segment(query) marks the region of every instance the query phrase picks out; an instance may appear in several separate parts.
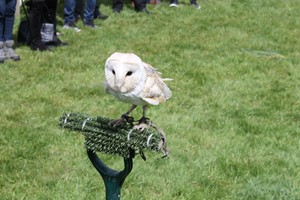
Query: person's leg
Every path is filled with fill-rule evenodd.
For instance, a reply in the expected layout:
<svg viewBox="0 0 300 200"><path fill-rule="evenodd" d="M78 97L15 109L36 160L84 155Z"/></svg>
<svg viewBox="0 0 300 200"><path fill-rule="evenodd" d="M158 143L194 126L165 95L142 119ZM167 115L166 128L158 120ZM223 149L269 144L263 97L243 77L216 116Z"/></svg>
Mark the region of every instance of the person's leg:
<svg viewBox="0 0 300 200"><path fill-rule="evenodd" d="M76 0L65 0L64 7L64 18L65 16L64 24L63 28L66 29L72 29L76 31L76 32L80 32L81 30L75 24L75 16L74 14L75 10Z"/></svg>
<svg viewBox="0 0 300 200"><path fill-rule="evenodd" d="M4 22L5 18L5 9L6 5L5 1L0 0L0 41L3 41L4 23L5 24Z"/></svg>
<svg viewBox="0 0 300 200"><path fill-rule="evenodd" d="M4 48L3 35L4 28L5 12L5 1L2 1L0 0L0 63L3 63L4 62L6 58L3 48Z"/></svg>
<svg viewBox="0 0 300 200"><path fill-rule="evenodd" d="M47 42L46 45L49 46L59 46L66 45L66 43L62 42L57 36L56 31L57 33L56 26L57 26L56 21L56 14L57 4L58 0L45 0L46 7L49 8L44 11L49 13L45 13L48 18L46 22L50 23L54 25L54 34L53 41Z"/></svg>
<svg viewBox="0 0 300 200"><path fill-rule="evenodd" d="M74 23L75 19L74 17L74 13L76 1L74 0L65 0L64 7L64 19L65 17L64 23L65 25L69 25L73 23Z"/></svg>
<svg viewBox="0 0 300 200"><path fill-rule="evenodd" d="M56 17L57 1L59 0L45 0L44 13L45 17L44 15L45 21L47 23L51 23L55 25L56 25Z"/></svg>
<svg viewBox="0 0 300 200"><path fill-rule="evenodd" d="M120 13L122 11L124 3L124 0L112 0L112 6L113 12L118 13Z"/></svg>
<svg viewBox="0 0 300 200"><path fill-rule="evenodd" d="M13 35L14 17L16 5L16 0L6 0L5 13L4 25L3 30L3 39L4 41L11 40L13 39Z"/></svg>
<svg viewBox="0 0 300 200"><path fill-rule="evenodd" d="M29 24L31 35L31 41L30 45L32 50L38 50L42 51L47 50L47 48L45 44L41 41L41 33L42 21L42 17L44 14L44 1L38 0L32 0L31 6L29 12Z"/></svg>
<svg viewBox="0 0 300 200"><path fill-rule="evenodd" d="M83 0L76 0L75 10L74 11L75 19L76 21L80 18L84 19L83 18Z"/></svg>
<svg viewBox="0 0 300 200"><path fill-rule="evenodd" d="M13 34L14 18L16 6L16 0L6 0L5 15L4 25L3 36L4 45L3 49L6 57L7 59L11 59L15 61L16 61L20 60L20 56L16 54L14 50L13 49L14 43L13 38Z"/></svg>
<svg viewBox="0 0 300 200"><path fill-rule="evenodd" d="M150 14L149 10L148 12L146 8L147 0L132 0L134 1L135 9L137 12L145 12L149 14Z"/></svg>
<svg viewBox="0 0 300 200"><path fill-rule="evenodd" d="M94 17L94 12L96 4L96 0L86 0L84 15L84 21L85 25L89 26L94 27L93 23Z"/></svg>

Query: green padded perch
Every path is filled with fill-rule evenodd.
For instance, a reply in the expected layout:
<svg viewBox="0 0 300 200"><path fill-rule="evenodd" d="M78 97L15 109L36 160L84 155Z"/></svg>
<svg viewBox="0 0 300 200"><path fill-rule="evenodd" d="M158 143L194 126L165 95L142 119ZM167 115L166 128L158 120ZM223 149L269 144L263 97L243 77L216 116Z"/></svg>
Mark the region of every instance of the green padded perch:
<svg viewBox="0 0 300 200"><path fill-rule="evenodd" d="M115 200L120 199L120 193L123 182L132 169L133 165L133 161L132 160L138 151L141 155L144 160L145 158L143 152L144 150L157 151L155 152L162 151L165 158L168 154L165 135L161 130L153 125L151 125L147 128L143 130L136 129L137 126L132 123L127 123L121 126L115 127L109 126L108 123L113 120L102 117L90 117L86 115L78 113L71 113L67 114L63 114L59 121L59 126L64 129L78 132L84 135L85 139L85 146L87 150L87 154L93 165L102 177L106 188L106 200ZM103 163L96 153L97 151L102 153L122 156L124 160L124 170L118 171L111 169Z"/></svg>
<svg viewBox="0 0 300 200"><path fill-rule="evenodd" d="M168 153L166 147L166 140L164 134L154 128L145 129L144 132L133 128L133 124L127 124L117 127L113 127L108 125L108 123L113 120L107 118L101 117L90 117L86 115L77 113L70 113L68 114L63 114L60 119L59 126L67 130L79 132L85 136L85 146L87 150L91 150L94 152L101 152L101 153L117 155L127 158L129 158L130 154L130 149L137 151L147 150L154 151L163 151L165 157Z"/></svg>

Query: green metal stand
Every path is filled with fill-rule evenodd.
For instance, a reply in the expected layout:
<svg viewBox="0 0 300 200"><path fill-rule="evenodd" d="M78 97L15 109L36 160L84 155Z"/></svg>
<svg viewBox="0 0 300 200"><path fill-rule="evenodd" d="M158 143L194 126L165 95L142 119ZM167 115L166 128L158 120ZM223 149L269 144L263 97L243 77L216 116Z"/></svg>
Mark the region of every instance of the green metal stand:
<svg viewBox="0 0 300 200"><path fill-rule="evenodd" d="M124 170L120 171L113 170L103 163L103 162L97 155L97 154L90 150L86 150L89 158L93 165L100 174L102 177L105 184L106 190L106 200L119 200L120 198L121 188L126 178L129 174L131 171L133 167L133 162L132 157L133 159L134 152L132 152L130 157L128 158L124 158Z"/></svg>
<svg viewBox="0 0 300 200"><path fill-rule="evenodd" d="M67 114L65 113L60 117L59 126L70 131L78 132L85 136L85 148L86 146L88 156L93 165L102 177L105 184L106 192L106 200L119 200L120 198L121 188L126 178L132 170L133 166L133 159L136 153L139 152L145 161L145 157L143 153L144 150L158 151L162 151L165 158L168 154L165 134L157 127L152 124L144 130L140 130L138 127L132 127L140 124L125 124L119 127L113 127L108 124L113 120L101 116L93 117L78 113L71 113ZM121 171L117 171L110 168L99 158L96 152L115 155L122 156L124 160L124 169Z"/></svg>

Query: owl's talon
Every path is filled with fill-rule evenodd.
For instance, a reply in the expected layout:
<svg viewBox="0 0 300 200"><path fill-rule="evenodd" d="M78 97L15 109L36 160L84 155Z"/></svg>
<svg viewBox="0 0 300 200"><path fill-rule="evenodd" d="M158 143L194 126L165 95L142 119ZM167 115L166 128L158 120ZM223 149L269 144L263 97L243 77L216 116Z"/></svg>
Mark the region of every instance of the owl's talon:
<svg viewBox="0 0 300 200"><path fill-rule="evenodd" d="M114 120L109 122L108 125L114 127L120 126L121 125L125 123L126 123L125 119L121 118L120 119Z"/></svg>
<svg viewBox="0 0 300 200"><path fill-rule="evenodd" d="M148 124L144 123L141 123L134 125L133 129L136 130L140 130L138 131L142 132L146 129L149 129L150 127Z"/></svg>
<svg viewBox="0 0 300 200"><path fill-rule="evenodd" d="M135 125L134 125L133 129L138 130L142 132L146 129L149 129L151 127L152 123L149 119L150 118L146 118L144 115L140 120L136 121L139 122Z"/></svg>
<svg viewBox="0 0 300 200"><path fill-rule="evenodd" d="M132 124L134 120L133 117L128 116L127 114L123 114L120 119L114 120L108 123L109 126L115 127L125 124L126 122Z"/></svg>
<svg viewBox="0 0 300 200"><path fill-rule="evenodd" d="M131 124L134 122L134 118L129 116L130 115L124 114L120 117L123 119L127 122Z"/></svg>
<svg viewBox="0 0 300 200"><path fill-rule="evenodd" d="M168 152L164 152L162 158L161 156L162 160L164 158L169 158L169 153Z"/></svg>
<svg viewBox="0 0 300 200"><path fill-rule="evenodd" d="M145 124L150 125L152 123L148 117L147 119L144 115L139 121L138 119L138 124Z"/></svg>

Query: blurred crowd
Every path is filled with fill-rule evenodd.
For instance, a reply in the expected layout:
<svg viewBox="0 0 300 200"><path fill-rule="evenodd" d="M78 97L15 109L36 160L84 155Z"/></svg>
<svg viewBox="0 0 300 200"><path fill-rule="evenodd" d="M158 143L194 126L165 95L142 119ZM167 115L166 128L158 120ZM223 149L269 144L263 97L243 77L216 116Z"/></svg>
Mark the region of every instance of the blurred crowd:
<svg viewBox="0 0 300 200"><path fill-rule="evenodd" d="M56 12L58 0L20 0L26 16L25 21L21 21L18 32L18 42L22 42L28 44L32 50L43 51L49 50L54 47L66 45L68 43L63 42L58 38L56 28ZM100 4L95 0L64 0L64 20L63 29L69 29L80 33L81 29L75 25L78 20L82 19L84 26L90 28L95 28L94 20L98 19L103 20L107 19L108 17L100 12ZM16 61L20 60L20 57L14 50L13 30L15 18L16 5L18 0L0 0L0 63L4 63L8 59ZM160 4L159 0L132 0L132 4L135 11L147 14L152 14L147 9L147 4L149 3ZM114 13L118 13L122 12L124 5L124 0L112 0L112 9ZM197 9L201 8L197 1L198 0L190 0L191 5ZM170 7L179 7L178 0L170 0Z"/></svg>

